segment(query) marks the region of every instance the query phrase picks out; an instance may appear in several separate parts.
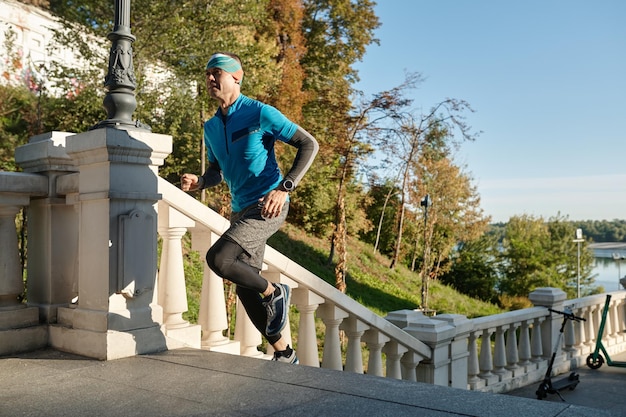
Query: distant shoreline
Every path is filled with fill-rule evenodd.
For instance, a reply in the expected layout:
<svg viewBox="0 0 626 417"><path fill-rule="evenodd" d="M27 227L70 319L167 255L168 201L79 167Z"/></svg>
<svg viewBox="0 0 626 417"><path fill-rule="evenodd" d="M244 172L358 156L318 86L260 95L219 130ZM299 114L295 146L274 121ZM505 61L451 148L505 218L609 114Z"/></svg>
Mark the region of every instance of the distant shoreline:
<svg viewBox="0 0 626 417"><path fill-rule="evenodd" d="M589 246L593 251L595 257L600 258L611 258L615 259L615 255L624 259L626 258L626 243L622 242L600 242L598 243L590 243Z"/></svg>

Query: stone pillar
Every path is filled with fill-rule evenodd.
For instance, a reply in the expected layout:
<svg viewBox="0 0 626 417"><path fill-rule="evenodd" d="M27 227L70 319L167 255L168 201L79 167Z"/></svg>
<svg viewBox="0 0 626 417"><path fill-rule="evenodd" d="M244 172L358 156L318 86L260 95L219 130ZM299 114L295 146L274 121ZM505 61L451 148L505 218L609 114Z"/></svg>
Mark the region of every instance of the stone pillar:
<svg viewBox="0 0 626 417"><path fill-rule="evenodd" d="M558 288L539 288L529 294L529 300L536 306L541 306L546 307L546 314L547 318L541 325L541 334L543 357L550 358L558 338L563 316L558 314L552 314L547 310L550 308L559 311L563 311L565 301L567 297L566 293ZM561 358L561 353L559 352L555 361L555 365Z"/></svg>
<svg viewBox="0 0 626 417"><path fill-rule="evenodd" d="M467 389L468 385L468 361L469 355L468 344L468 340L470 332L473 328L472 322L463 315L455 314L443 314L432 318L436 320L442 320L455 328L455 334L449 346L450 369L449 376L449 386L454 388Z"/></svg>
<svg viewBox="0 0 626 417"><path fill-rule="evenodd" d="M24 283L20 261L16 225L16 216L22 207L28 206L31 196L44 196L47 191L47 180L45 176L21 173L0 172L0 356L41 348L47 345L48 339L47 327L40 325L38 308L26 305L21 298L24 292Z"/></svg>
<svg viewBox="0 0 626 417"><path fill-rule="evenodd" d="M451 362L449 356L450 346L455 335L455 328L447 322L442 320L438 320L424 316L424 317L416 321L411 322L404 330L419 340L431 347L432 351L432 359L427 358L422 360L417 368L417 381L429 383L448 387Z"/></svg>
<svg viewBox="0 0 626 417"><path fill-rule="evenodd" d="M67 307L78 294L76 260L78 252L78 207L69 195L77 192L77 178L71 178L71 174L77 171L75 164L66 151L66 138L74 134L54 131L35 136L27 144L16 149L15 159L25 172L44 174L48 179L48 192L46 198L32 199L28 214L28 257L32 261L28 263L28 277L27 282L28 304L39 308L40 319L44 323L57 323L57 308Z"/></svg>
<svg viewBox="0 0 626 417"><path fill-rule="evenodd" d="M156 204L159 199L157 168L171 151L171 137L148 132L144 130L101 128L66 138L67 154L74 160L79 171L78 182L78 255L76 259L79 297L76 306L58 309L58 325L50 326L50 344L55 348L89 357L106 360L159 351L166 349L165 338L160 328L160 318L152 309L155 288L157 261L156 245L157 239L157 217Z"/></svg>

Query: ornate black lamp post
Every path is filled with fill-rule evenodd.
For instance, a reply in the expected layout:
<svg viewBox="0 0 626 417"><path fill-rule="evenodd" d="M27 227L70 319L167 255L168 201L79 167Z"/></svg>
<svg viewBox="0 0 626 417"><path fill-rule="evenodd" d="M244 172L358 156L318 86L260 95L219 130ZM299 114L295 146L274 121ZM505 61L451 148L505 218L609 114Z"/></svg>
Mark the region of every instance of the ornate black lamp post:
<svg viewBox="0 0 626 417"><path fill-rule="evenodd" d="M115 0L114 30L106 36L112 43L109 56L108 71L104 82L107 92L103 101L103 105L107 112L108 118L98 123L94 128L111 127L135 127L150 130L149 126L132 120L132 115L137 106L135 95L136 79L134 74L132 45L135 39L130 30L130 0Z"/></svg>

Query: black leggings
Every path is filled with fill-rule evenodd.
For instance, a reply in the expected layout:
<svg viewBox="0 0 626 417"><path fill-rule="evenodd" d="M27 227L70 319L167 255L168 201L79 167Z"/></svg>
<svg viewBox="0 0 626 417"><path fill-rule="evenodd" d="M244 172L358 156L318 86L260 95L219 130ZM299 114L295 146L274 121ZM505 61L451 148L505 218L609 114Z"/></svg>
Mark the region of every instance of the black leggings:
<svg viewBox="0 0 626 417"><path fill-rule="evenodd" d="M268 288L268 281L259 275L259 270L242 261L240 258L245 252L243 248L238 244L227 238L221 237L207 252L206 259L208 266L219 276L224 279L227 279L236 284L236 292L244 307L249 317L255 326L268 341L271 344L275 344L281 337L280 333L271 337L266 334L267 316L267 312L262 303L262 299L261 294Z"/></svg>

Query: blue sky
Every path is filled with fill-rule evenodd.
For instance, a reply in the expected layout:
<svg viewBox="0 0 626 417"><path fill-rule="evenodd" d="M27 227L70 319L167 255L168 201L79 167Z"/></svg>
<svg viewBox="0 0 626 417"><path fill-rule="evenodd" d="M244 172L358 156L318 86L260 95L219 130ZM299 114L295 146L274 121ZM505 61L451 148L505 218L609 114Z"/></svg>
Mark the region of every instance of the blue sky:
<svg viewBox="0 0 626 417"><path fill-rule="evenodd" d="M468 122L474 130L482 132L476 141L463 144L454 159L472 177L481 197L481 206L494 222L507 221L511 216L524 214L548 218L560 214L572 220L626 219L626 1L622 0L473 0L379 0L375 11L383 25L375 33L381 45L372 45L357 67L361 81L356 87L369 95L397 86L404 80L405 72L419 72L425 79L411 94L415 108L425 111L447 97L466 100L476 112L468 116Z"/></svg>

